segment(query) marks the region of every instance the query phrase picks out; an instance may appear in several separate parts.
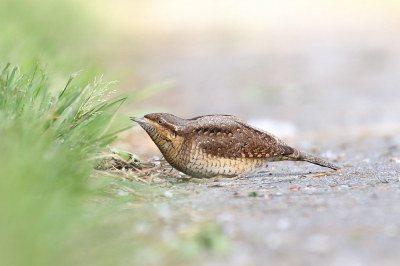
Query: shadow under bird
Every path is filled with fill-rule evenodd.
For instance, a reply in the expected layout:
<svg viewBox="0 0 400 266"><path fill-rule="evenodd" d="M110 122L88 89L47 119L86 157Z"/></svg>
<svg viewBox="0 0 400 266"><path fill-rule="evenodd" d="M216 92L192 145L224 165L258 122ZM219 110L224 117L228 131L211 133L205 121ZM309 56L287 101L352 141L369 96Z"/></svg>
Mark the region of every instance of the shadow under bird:
<svg viewBox="0 0 400 266"><path fill-rule="evenodd" d="M294 149L272 134L252 126L237 117L229 115L208 115L187 119L183 119L168 113L154 113L145 115L143 118L131 117L133 121L137 122L148 134L157 146L169 164L178 170L190 176L199 178L220 176L229 177L253 174L269 162L280 161L304 161L337 170L342 168L316 157Z"/></svg>

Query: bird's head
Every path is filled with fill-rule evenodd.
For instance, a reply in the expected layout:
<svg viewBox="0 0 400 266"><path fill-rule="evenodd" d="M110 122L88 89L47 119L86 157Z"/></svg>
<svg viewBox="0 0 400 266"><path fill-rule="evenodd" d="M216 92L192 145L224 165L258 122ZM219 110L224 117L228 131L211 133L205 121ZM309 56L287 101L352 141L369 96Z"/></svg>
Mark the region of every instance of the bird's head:
<svg viewBox="0 0 400 266"><path fill-rule="evenodd" d="M175 138L182 133L182 127L185 120L173 115L165 113L151 113L153 114L148 114L141 118L135 117L131 117L130 119L138 123L149 135L154 141L159 140L160 138L166 141L171 141Z"/></svg>

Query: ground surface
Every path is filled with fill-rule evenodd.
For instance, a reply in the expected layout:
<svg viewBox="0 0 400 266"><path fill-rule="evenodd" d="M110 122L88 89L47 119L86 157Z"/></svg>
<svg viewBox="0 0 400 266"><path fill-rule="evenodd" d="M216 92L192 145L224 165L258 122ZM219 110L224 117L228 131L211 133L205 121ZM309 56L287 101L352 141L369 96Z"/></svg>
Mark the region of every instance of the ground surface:
<svg viewBox="0 0 400 266"><path fill-rule="evenodd" d="M395 139L381 139L371 138L352 143L340 144L341 148L331 149L329 158L345 166L345 172L335 175L316 177L311 176L326 169L311 164L286 162L280 163L272 163L266 172L254 175L244 179L216 182L212 180L196 180L174 183L170 190L175 195L174 190L191 192L185 195L178 195L166 203L169 209L177 216L189 216L194 220L201 218L215 221L222 226L224 235L231 241L231 251L227 257L207 259L202 262L203 265L381 265L400 265L400 164L397 158L400 157L400 148Z"/></svg>

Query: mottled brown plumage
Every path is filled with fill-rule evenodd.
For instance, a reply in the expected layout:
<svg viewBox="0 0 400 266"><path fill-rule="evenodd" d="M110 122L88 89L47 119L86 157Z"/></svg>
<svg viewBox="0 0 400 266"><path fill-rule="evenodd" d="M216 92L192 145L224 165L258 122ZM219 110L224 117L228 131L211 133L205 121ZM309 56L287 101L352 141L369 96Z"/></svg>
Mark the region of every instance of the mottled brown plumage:
<svg viewBox="0 0 400 266"><path fill-rule="evenodd" d="M196 177L233 176L241 174L247 175L254 173L268 162L288 160L295 161L305 161L337 170L341 168L321 159L296 150L290 147L284 142L273 135L260 129L254 128L235 116L225 115L209 115L197 117L190 119L183 119L170 114L162 113L147 114L144 118L130 118L139 124L146 131L158 147L166 159L173 167L186 174Z"/></svg>

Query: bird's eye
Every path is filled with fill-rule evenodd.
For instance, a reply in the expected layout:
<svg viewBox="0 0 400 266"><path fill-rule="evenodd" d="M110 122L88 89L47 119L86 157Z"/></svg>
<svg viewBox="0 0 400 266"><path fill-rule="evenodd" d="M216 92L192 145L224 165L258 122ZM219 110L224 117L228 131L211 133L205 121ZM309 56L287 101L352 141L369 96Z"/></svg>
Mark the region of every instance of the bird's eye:
<svg viewBox="0 0 400 266"><path fill-rule="evenodd" d="M161 124L164 122L161 120L159 120L158 123Z"/></svg>

